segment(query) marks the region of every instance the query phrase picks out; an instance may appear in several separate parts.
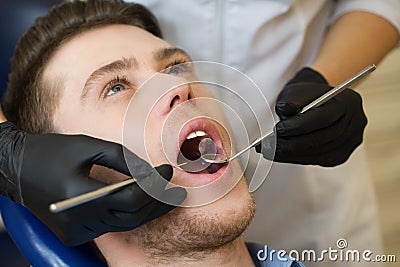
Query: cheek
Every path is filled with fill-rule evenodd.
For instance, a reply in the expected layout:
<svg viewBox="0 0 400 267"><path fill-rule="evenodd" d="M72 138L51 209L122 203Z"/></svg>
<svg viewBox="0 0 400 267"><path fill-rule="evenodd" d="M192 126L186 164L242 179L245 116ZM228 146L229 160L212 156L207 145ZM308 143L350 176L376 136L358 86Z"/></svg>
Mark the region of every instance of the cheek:
<svg viewBox="0 0 400 267"><path fill-rule="evenodd" d="M164 119L153 114L150 114L146 122L145 130L145 143L147 154L152 162L153 163L159 163L160 159L164 158L163 146L161 138L163 131L162 127L163 125Z"/></svg>
<svg viewBox="0 0 400 267"><path fill-rule="evenodd" d="M109 111L109 112L98 114L95 116L88 116L92 118L87 119L87 125L84 132L95 137L115 142L122 143L123 127L123 113L122 115L117 112L113 112Z"/></svg>
<svg viewBox="0 0 400 267"><path fill-rule="evenodd" d="M77 119L79 112L80 108L69 103L63 99L53 115L53 122L57 133L68 134L79 134L83 128L84 124L81 117Z"/></svg>
<svg viewBox="0 0 400 267"><path fill-rule="evenodd" d="M122 143L122 133L123 121L125 112L124 108L118 105L114 105L104 108L97 106L74 106L72 105L68 106L63 103L54 114L53 119L57 132L65 134L83 134L102 139L119 143Z"/></svg>

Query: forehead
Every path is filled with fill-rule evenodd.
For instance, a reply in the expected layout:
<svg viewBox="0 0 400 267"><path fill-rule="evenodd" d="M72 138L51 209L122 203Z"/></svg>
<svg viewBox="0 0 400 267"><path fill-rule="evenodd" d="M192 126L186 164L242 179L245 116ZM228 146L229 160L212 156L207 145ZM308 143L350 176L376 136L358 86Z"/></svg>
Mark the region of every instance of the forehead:
<svg viewBox="0 0 400 267"><path fill-rule="evenodd" d="M44 77L57 77L62 76L66 80L73 78L76 79L87 79L91 72L104 65L122 57L137 57L141 63L150 64L153 59L153 52L163 47L171 47L168 43L146 31L137 27L128 25L109 25L86 31L72 38L58 48L47 64L44 70Z"/></svg>

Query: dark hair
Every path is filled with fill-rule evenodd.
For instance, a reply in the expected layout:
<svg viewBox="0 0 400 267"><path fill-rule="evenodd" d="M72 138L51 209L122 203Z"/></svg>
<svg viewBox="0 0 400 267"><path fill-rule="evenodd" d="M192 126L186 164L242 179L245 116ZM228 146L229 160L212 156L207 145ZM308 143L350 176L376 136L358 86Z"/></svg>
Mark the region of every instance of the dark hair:
<svg viewBox="0 0 400 267"><path fill-rule="evenodd" d="M15 49L11 64L11 70L4 100L4 111L7 119L14 123L22 130L32 133L46 133L54 131L52 117L59 101L60 89L58 84L51 84L43 79L42 74L47 62L59 46L78 34L96 27L114 24L123 24L137 26L161 38L162 34L157 21L153 14L142 5L131 3L125 3L119 0L95 0L77 1L67 1L55 6L45 15L37 19L34 24L20 39Z"/></svg>

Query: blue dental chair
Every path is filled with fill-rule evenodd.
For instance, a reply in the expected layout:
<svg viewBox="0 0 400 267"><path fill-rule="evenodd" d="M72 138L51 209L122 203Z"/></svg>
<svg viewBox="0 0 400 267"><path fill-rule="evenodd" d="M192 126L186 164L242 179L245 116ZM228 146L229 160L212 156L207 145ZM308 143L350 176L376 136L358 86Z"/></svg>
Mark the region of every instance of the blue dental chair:
<svg viewBox="0 0 400 267"><path fill-rule="evenodd" d="M76 247L65 247L47 227L25 208L18 203L11 201L4 197L0 196L0 211L6 228L11 237L21 252L32 266L46 267L61 266L73 266L98 267L106 266L104 262L99 257L91 247L90 245L84 245Z"/></svg>
<svg viewBox="0 0 400 267"><path fill-rule="evenodd" d="M0 266L8 266L15 267L32 265L41 267L52 266L106 266L95 254L89 246L72 247L66 247L57 239L53 233L24 207L0 195L0 211L8 234L0 229ZM0 50L0 97L2 98L5 89L7 85L8 75L10 68L10 60L15 46L20 37L29 27L37 17L45 13L53 5L61 2L61 0L15 0L11 1L0 1L0 31L1 35ZM20 251L29 262L26 262L13 244L8 235L10 236Z"/></svg>

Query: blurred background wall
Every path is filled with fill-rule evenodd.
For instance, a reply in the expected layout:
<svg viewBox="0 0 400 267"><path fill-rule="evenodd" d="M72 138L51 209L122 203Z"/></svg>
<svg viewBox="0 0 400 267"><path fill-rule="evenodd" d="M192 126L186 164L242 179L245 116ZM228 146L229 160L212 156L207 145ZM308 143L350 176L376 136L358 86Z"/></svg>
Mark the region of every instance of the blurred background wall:
<svg viewBox="0 0 400 267"><path fill-rule="evenodd" d="M385 266L399 266L400 262L400 47L389 54L367 81L361 84L357 89L363 97L365 110L369 121L366 130L364 143L366 147L370 171L374 181L378 199L385 254L396 254L397 263L388 264Z"/></svg>
<svg viewBox="0 0 400 267"><path fill-rule="evenodd" d="M2 0L0 3L0 34L1 32L0 42L0 96L2 96L3 91L6 87L8 74L10 69L9 61L16 43L21 35L26 31L33 22L35 18L47 12L48 8L54 4L62 1L58 0Z"/></svg>

